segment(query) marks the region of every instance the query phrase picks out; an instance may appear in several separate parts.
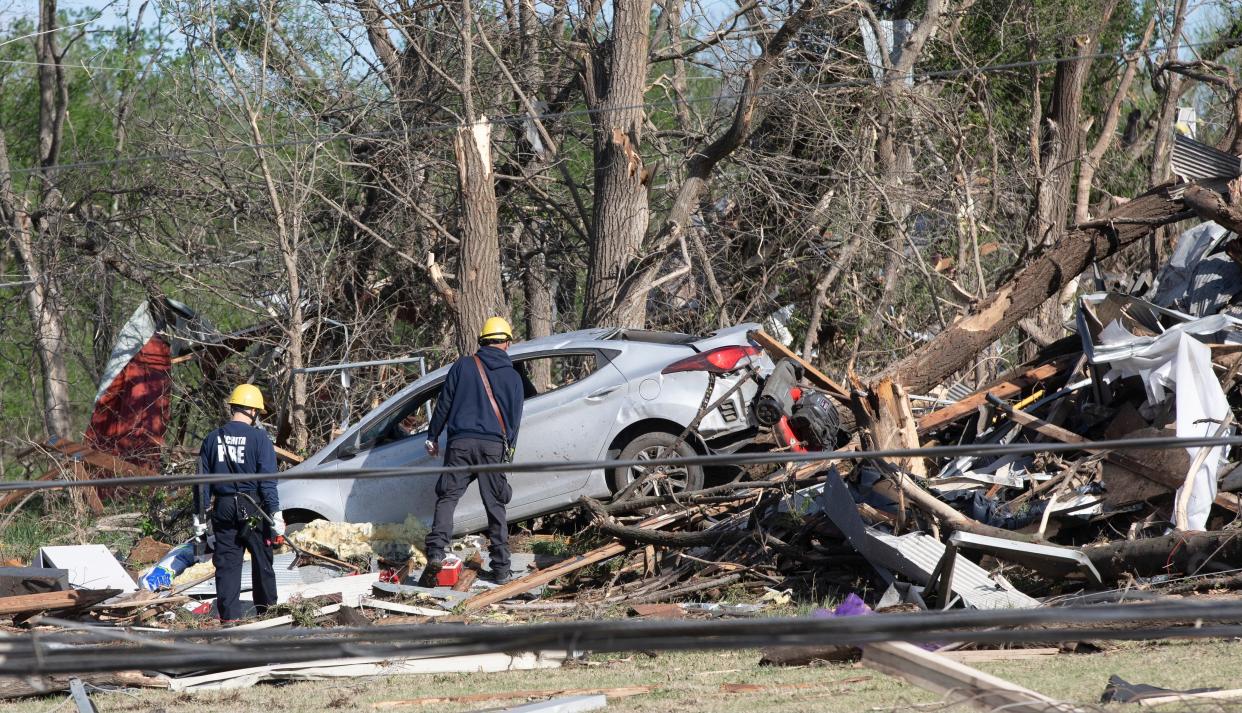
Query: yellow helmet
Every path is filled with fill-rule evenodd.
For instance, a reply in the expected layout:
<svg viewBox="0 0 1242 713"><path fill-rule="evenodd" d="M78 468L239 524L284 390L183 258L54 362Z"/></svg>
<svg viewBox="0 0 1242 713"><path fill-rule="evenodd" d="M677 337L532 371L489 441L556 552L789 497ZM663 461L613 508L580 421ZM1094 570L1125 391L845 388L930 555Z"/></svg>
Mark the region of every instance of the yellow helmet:
<svg viewBox="0 0 1242 713"><path fill-rule="evenodd" d="M508 341L512 341L513 337L511 327L507 320L502 317L494 316L487 319L482 328L479 337L479 342Z"/></svg>
<svg viewBox="0 0 1242 713"><path fill-rule="evenodd" d="M228 404L257 409L260 411L265 411L265 406L262 394L258 387L251 384L241 384L234 388L227 401Z"/></svg>

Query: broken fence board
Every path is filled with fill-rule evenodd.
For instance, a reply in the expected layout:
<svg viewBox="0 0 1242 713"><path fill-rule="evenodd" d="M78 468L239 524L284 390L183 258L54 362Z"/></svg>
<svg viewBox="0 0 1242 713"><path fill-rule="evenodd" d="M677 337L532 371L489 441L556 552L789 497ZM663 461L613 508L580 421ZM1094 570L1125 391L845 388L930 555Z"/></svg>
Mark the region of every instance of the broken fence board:
<svg viewBox="0 0 1242 713"><path fill-rule="evenodd" d="M11 615L85 607L96 604L120 593L118 589L90 590L77 590L57 591L0 598L0 615Z"/></svg>
<svg viewBox="0 0 1242 713"><path fill-rule="evenodd" d="M1194 693L1181 693L1139 698L1136 702L1143 706L1156 706L1171 703L1183 702L1190 703L1205 703L1212 700L1232 700L1242 698L1242 689L1230 689L1232 690L1209 691Z"/></svg>
<svg viewBox="0 0 1242 713"><path fill-rule="evenodd" d="M1001 709L1009 713L1060 713L1079 712L1078 708L952 660L943 655L932 653L910 644L898 642L885 642L863 646L863 665L938 694L949 694L949 702L989 711Z"/></svg>
<svg viewBox="0 0 1242 713"><path fill-rule="evenodd" d="M359 603L359 608L373 608L403 614L407 614L428 617L446 616L449 612L441 609L433 609L380 600L371 597L363 596Z"/></svg>
<svg viewBox="0 0 1242 713"><path fill-rule="evenodd" d="M627 686L629 687L519 690L447 696L427 696L409 699L376 702L371 705L371 709L382 710L436 704L473 703L507 700L539 698L550 698L560 696L602 695L613 698L629 697L651 693L656 690L654 686Z"/></svg>
<svg viewBox="0 0 1242 713"><path fill-rule="evenodd" d="M503 585L471 597L463 602L464 612L468 613L522 594L534 588L548 583L560 577L625 552L629 546L617 540L588 552L577 556L543 570L539 570ZM665 513L643 521L639 526L648 529L658 529L681 518L684 513Z"/></svg>
<svg viewBox="0 0 1242 713"><path fill-rule="evenodd" d="M918 422L918 433L921 435L953 422L972 413L986 402L989 394L1002 399L1014 396L1042 381L1053 378L1069 365L1069 359L1061 358L1050 363L1029 369L1011 379L997 383L974 393L949 406L924 415Z"/></svg>
<svg viewBox="0 0 1242 713"><path fill-rule="evenodd" d="M787 358L793 360L803 368L807 379L817 386L826 390L833 396L848 404L850 396L847 389L798 355L774 337L761 330L749 332L749 337L761 346L772 356L773 360L778 362L782 359Z"/></svg>

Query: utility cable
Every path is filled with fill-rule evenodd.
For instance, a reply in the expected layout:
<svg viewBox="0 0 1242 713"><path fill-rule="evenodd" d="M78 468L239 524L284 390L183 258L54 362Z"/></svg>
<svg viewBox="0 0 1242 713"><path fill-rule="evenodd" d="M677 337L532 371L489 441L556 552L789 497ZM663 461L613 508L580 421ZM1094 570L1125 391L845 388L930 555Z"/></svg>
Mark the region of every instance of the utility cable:
<svg viewBox="0 0 1242 713"><path fill-rule="evenodd" d="M25 480L0 482L0 491L33 491L88 487L157 487L239 482L257 480L327 480L438 476L445 473L538 473L594 470L635 467L801 464L822 461L852 461L914 457L941 458L964 456L992 456L1071 452L1084 450L1157 449L1242 446L1242 436L1222 437L1156 437L1094 441L1087 443L1039 443L973 444L853 451L742 453L627 460L594 460L481 464L464 466L444 466L440 465L388 468L345 468L325 470L291 470L261 474L200 474L135 476L90 480Z"/></svg>
<svg viewBox="0 0 1242 713"><path fill-rule="evenodd" d="M134 634L116 635L112 644L86 643L78 633L42 634L38 647L27 637L4 636L0 674L56 674L98 672L126 669L191 670L224 666L231 669L277 663L296 663L329 658L384 658L462 655L487 653L729 649L778 646L860 645L888 641L919 643L954 641L980 643L1044 642L1083 639L1133 640L1236 637L1242 634L1242 602L1177 601L1142 604L1023 609L932 611L821 619L794 618L688 621L583 621L511 626L428 625L326 629L181 631L146 637L150 643L138 643ZM200 651L183 645L170 650L168 644L204 643ZM93 635L108 636L102 629Z"/></svg>

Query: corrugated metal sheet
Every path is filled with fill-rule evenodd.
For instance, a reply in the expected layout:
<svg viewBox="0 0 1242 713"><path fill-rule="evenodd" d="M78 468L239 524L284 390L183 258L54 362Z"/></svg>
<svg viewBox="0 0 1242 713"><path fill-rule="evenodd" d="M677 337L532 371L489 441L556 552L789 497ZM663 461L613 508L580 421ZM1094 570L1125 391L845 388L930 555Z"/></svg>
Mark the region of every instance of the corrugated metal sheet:
<svg viewBox="0 0 1242 713"><path fill-rule="evenodd" d="M1190 181L1213 178L1234 178L1242 175L1242 159L1236 156L1190 138L1179 133L1175 133L1171 159L1172 168L1174 173L1185 180Z"/></svg>
<svg viewBox="0 0 1242 713"><path fill-rule="evenodd" d="M276 554L273 559L278 593L296 586L324 581L341 576L338 571L317 566L307 566L289 569L296 557L294 553ZM184 594L191 596L215 596L215 582L212 578L188 590ZM248 560L242 564L241 591L245 592L253 589L250 564Z"/></svg>
<svg viewBox="0 0 1242 713"><path fill-rule="evenodd" d="M994 581L986 571L966 558L958 556L954 568L952 591L960 596L969 606L980 609L1034 608L1040 605L1038 601L1012 588ZM915 564L929 576L943 557L946 549L945 545L937 539L921 532L915 532L897 537L874 528L868 528L868 533L881 542L895 549L911 562Z"/></svg>

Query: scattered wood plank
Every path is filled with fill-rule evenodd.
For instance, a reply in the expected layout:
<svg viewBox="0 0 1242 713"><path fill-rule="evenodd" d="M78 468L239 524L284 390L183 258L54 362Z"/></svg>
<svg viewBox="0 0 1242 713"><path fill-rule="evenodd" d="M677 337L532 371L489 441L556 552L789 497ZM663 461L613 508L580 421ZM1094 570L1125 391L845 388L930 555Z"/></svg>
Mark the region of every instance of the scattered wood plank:
<svg viewBox="0 0 1242 713"><path fill-rule="evenodd" d="M1001 399L1010 398L1017 395L1041 382L1054 377L1071 365L1072 358L1060 358L1050 363L1030 368L1009 379L995 383L968 396L953 404L924 415L918 422L918 434L922 435L972 414L986 402L989 394Z"/></svg>
<svg viewBox="0 0 1242 713"><path fill-rule="evenodd" d="M239 625L232 628L232 630L262 630L284 626L292 625L294 621L293 614L288 614L280 616ZM341 604L335 603L323 606L312 615L316 618L337 613L341 609Z"/></svg>
<svg viewBox="0 0 1242 713"><path fill-rule="evenodd" d="M630 546L619 541L615 541L577 556L556 565L534 572L503 585L478 594L462 602L463 611L468 613L519 595L565 575L605 560L625 552ZM638 527L654 530L665 526L683 517L686 513L664 513L645 520Z"/></svg>
<svg viewBox="0 0 1242 713"><path fill-rule="evenodd" d="M721 683L720 692L737 694L746 693L766 693L771 692L816 689L839 685L847 685L871 680L872 676L854 676L843 679L827 681L777 684L729 683Z"/></svg>
<svg viewBox="0 0 1242 713"><path fill-rule="evenodd" d="M847 404L851 395L844 387L798 355L774 337L761 330L756 330L747 334L750 338L764 348L775 361L785 358L793 360L804 369L806 378L812 383L825 390L831 395Z"/></svg>
<svg viewBox="0 0 1242 713"><path fill-rule="evenodd" d="M476 551L470 557L466 559L463 565L463 569L459 576L458 581L450 588L454 591L463 592L468 592L477 580L482 566L482 554Z"/></svg>
<svg viewBox="0 0 1242 713"><path fill-rule="evenodd" d="M185 596L168 596L142 600L127 601L116 603L104 603L96 604L90 607L90 611L106 611L126 609L141 609L150 606L173 604L181 604L191 601L191 597Z"/></svg>
<svg viewBox="0 0 1242 713"><path fill-rule="evenodd" d="M278 446L274 449L279 460L295 465L302 463L305 459L301 456L293 452Z"/></svg>
<svg viewBox="0 0 1242 713"><path fill-rule="evenodd" d="M654 686L628 686L624 687L600 688L518 690L489 693L468 694L447 696L428 696L409 699L374 702L371 709L382 710L404 707L438 704L477 703L490 701L511 700L582 695L602 695L612 698L629 697L651 693L657 690Z"/></svg>
<svg viewBox="0 0 1242 713"><path fill-rule="evenodd" d="M660 604L637 604L630 607L629 612L634 616L644 618L669 619L678 619L685 618L686 612L680 605L671 603L664 603Z"/></svg>
<svg viewBox="0 0 1242 713"><path fill-rule="evenodd" d="M86 589L59 591L13 596L0 598L0 615L8 615L23 614L91 606L119 594L120 589L87 590Z"/></svg>
<svg viewBox="0 0 1242 713"><path fill-rule="evenodd" d="M0 676L0 699L33 696L62 691L68 691L70 678L77 678L86 683L98 686L112 686L162 688L169 688L168 679L162 676L149 676L137 671L118 671L105 673L89 674L34 676Z"/></svg>
<svg viewBox="0 0 1242 713"><path fill-rule="evenodd" d="M880 449L915 449L920 447L917 426L914 421L908 397L904 390L892 381L886 379L873 386L868 396L876 416L875 431L876 447ZM894 458L894 463L903 469L921 478L927 478L926 460L920 457Z"/></svg>
<svg viewBox="0 0 1242 713"><path fill-rule="evenodd" d="M403 614L427 617L438 617L446 615L450 612L440 609L434 609L384 601L370 597L362 596L358 607L363 608L369 607Z"/></svg>
<svg viewBox="0 0 1242 713"><path fill-rule="evenodd" d="M982 662L1036 659L1060 654L1060 649L1054 647L1052 648L1009 649L991 650L969 650L936 652L940 655L961 663L977 663Z"/></svg>
<svg viewBox="0 0 1242 713"><path fill-rule="evenodd" d="M953 701L982 710L992 711L999 708L1011 713L1065 713L1079 709L1034 691L954 661L943 655L932 653L910 644L898 642L885 642L863 646L863 665L903 680L938 694L952 694Z"/></svg>
<svg viewBox="0 0 1242 713"><path fill-rule="evenodd" d="M1211 691L1196 693L1182 693L1139 698L1137 702L1142 706L1156 706L1170 703L1185 702L1189 703L1200 702L1206 702L1212 700L1230 700L1242 698L1242 689L1229 689L1231 690Z"/></svg>

